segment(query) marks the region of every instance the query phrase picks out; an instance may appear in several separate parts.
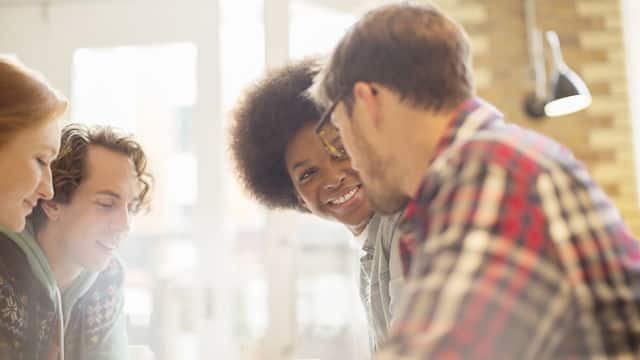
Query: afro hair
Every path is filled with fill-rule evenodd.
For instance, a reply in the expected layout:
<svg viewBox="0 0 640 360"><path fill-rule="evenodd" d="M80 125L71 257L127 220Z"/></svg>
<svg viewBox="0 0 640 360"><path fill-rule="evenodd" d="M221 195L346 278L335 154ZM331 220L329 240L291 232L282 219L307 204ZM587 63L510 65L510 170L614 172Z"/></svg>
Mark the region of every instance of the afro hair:
<svg viewBox="0 0 640 360"><path fill-rule="evenodd" d="M235 108L229 136L230 140L229 144L239 182L250 195L268 208L277 209L295 209L301 211L306 211L299 203L285 164L285 153L287 145L299 130L309 124L316 122L321 116L321 109L310 99L306 93L319 69L319 61L316 57L293 63L268 73L264 79L249 87Z"/></svg>

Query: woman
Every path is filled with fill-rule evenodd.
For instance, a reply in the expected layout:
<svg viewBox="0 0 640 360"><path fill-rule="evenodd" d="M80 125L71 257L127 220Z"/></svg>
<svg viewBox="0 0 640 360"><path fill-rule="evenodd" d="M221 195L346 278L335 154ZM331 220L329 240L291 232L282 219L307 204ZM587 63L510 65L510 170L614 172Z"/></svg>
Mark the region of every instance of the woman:
<svg viewBox="0 0 640 360"><path fill-rule="evenodd" d="M40 199L51 199L53 195L51 180L50 162L57 156L59 144L59 118L65 113L68 103L48 85L41 75L6 57L0 57L0 226L16 233L24 229L26 216L29 215Z"/></svg>
<svg viewBox="0 0 640 360"><path fill-rule="evenodd" d="M317 65L316 60L308 60L286 66L272 73L248 91L238 105L234 115L235 121L230 131L231 147L239 177L245 188L260 202L270 208L294 209L343 223L361 243L365 254L361 259L360 292L369 323L370 342L372 350L376 349L384 339L392 320L393 311L403 280L398 251L398 241L395 229L399 214L389 217L377 215L370 208L357 172L352 168L348 156L333 158L326 151L314 131L315 124L321 115L320 109L305 96L305 91L311 86ZM335 145L340 146L338 137Z"/></svg>

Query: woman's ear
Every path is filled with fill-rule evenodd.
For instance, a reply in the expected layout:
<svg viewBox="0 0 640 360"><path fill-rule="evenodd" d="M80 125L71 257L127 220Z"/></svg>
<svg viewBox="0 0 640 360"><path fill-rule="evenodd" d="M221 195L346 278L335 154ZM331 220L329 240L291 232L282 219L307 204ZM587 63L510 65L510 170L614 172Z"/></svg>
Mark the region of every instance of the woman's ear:
<svg viewBox="0 0 640 360"><path fill-rule="evenodd" d="M60 216L61 206L60 204L53 200L45 200L41 202L41 207L44 213L46 214L49 221L56 221L58 220Z"/></svg>
<svg viewBox="0 0 640 360"><path fill-rule="evenodd" d="M300 195L296 193L296 197L301 208L307 212L310 212L310 210L305 202Z"/></svg>

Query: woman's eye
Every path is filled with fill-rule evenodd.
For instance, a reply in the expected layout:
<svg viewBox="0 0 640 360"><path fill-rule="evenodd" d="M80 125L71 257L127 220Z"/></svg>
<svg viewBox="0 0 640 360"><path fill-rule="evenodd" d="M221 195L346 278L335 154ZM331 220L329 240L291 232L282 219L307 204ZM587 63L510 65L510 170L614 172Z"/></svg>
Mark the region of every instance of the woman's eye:
<svg viewBox="0 0 640 360"><path fill-rule="evenodd" d="M48 166L48 162L44 160L41 158L36 158L36 160L40 166L44 167Z"/></svg>
<svg viewBox="0 0 640 360"><path fill-rule="evenodd" d="M313 169L308 169L310 170L305 170L299 177L299 181L302 182L310 178L316 171Z"/></svg>

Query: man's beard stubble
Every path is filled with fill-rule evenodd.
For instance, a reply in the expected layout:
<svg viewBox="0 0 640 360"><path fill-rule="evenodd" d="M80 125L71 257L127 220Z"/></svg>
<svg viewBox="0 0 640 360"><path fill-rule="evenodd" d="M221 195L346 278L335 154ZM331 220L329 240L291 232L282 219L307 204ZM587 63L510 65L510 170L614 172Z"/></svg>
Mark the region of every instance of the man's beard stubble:
<svg viewBox="0 0 640 360"><path fill-rule="evenodd" d="M364 166L361 166L360 172L360 176L363 182L369 202L374 210L379 213L389 215L397 212L404 208L409 199L398 187L398 184L392 180L394 176L389 176L394 160L389 158L385 159L380 155L376 153L373 146L365 139L361 138L357 138L358 147L363 150L362 153L366 156ZM367 173L363 174L363 168Z"/></svg>

